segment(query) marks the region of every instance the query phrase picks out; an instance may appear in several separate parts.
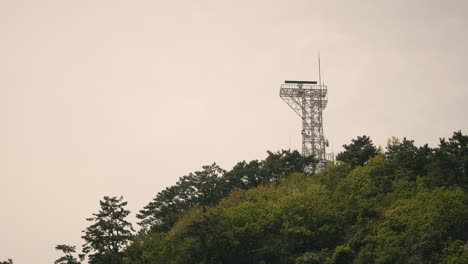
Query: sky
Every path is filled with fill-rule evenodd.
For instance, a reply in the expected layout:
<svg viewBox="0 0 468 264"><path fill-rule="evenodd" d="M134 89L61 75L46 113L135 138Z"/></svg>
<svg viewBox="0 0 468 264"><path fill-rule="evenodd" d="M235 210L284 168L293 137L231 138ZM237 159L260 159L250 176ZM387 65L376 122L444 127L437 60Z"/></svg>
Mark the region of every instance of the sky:
<svg viewBox="0 0 468 264"><path fill-rule="evenodd" d="M60 256L53 246L63 243L82 246L81 233L88 225L85 219L98 211L102 196L124 196L132 213L131 220L161 190L175 183L178 178L214 162L229 170L239 161L266 158L266 150L301 149L301 120L279 97L279 86L285 80L318 80L317 51L321 54L322 79L329 88L329 103L323 114L325 135L330 141L328 152L341 152L342 145L361 135L369 135L376 145L384 147L389 137L406 137L421 145L427 143L436 147L440 137L450 137L454 131L468 132L468 77L466 65L468 58L468 1L399 0L395 1L364 0L360 1L263 0L133 1L100 0L64 1L0 0L0 261L12 258L15 264L51 263Z"/></svg>

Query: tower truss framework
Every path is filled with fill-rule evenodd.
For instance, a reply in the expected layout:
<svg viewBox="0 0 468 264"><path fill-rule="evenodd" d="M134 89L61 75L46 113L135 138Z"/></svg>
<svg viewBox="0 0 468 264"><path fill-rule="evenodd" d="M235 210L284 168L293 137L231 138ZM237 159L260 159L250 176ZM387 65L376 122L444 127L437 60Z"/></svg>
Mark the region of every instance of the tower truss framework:
<svg viewBox="0 0 468 264"><path fill-rule="evenodd" d="M302 155L306 157L313 156L319 161L315 168L308 168L315 172L319 172L327 166L328 161L333 160L333 155L327 155L326 150L326 146L328 146L328 141L325 139L323 129L323 118L322 111L326 108L328 100L327 95L327 86L323 84L318 84L314 81L285 81L285 83L281 85L280 92L280 97L302 118Z"/></svg>

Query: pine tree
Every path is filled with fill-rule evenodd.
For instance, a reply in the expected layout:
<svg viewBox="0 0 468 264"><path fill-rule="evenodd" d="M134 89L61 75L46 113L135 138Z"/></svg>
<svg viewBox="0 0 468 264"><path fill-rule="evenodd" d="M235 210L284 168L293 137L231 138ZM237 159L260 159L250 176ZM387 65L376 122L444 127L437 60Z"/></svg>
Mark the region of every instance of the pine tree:
<svg viewBox="0 0 468 264"><path fill-rule="evenodd" d="M125 209L127 202L123 201L123 197L118 198L105 196L100 202L101 209L97 214L93 214L94 217L89 218L86 220L94 223L82 231L86 234L82 237L86 242L83 246L83 252L89 255L89 264L95 264L105 263L108 264L118 264L122 263L122 249L133 239L133 229L131 223L130 223L124 219L129 215L130 211Z"/></svg>
<svg viewBox="0 0 468 264"><path fill-rule="evenodd" d="M75 257L73 255L76 251L76 247L63 244L59 245L58 245L54 248L58 251L62 251L64 255L55 261L54 264L81 264L81 260L82 262L84 258L84 255L80 254L79 257L80 261Z"/></svg>
<svg viewBox="0 0 468 264"><path fill-rule="evenodd" d="M367 161L378 153L378 149L374 146L369 136L363 135L362 137L358 135L357 139L352 139L352 143L348 145L343 145L344 151L338 154L336 158L339 162L340 161L348 163L353 167L366 165Z"/></svg>

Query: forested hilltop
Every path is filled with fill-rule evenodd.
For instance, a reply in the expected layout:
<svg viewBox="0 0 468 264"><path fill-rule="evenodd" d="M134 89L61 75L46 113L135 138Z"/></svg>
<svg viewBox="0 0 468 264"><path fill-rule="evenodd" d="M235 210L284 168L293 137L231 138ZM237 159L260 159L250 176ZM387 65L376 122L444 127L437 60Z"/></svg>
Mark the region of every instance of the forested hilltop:
<svg viewBox="0 0 468 264"><path fill-rule="evenodd" d="M302 172L306 165L315 162L310 158L304 158L296 151L269 152L266 160L241 161L228 172L215 165L204 166L201 170L180 178L176 184L158 193L154 199L138 213L140 232L135 232L126 218L130 212L125 208L126 204L122 197L105 197L101 202L101 210L88 219L91 225L84 231L83 255L76 255L74 246L59 245L55 248L65 254L54 263L63 264L76 264L84 261L86 253L88 262L94 264L113 263L126 264L181 263L442 263L468 263L468 136L456 131L449 139L441 139L438 147L416 146L412 140L392 138L384 149L377 149L368 136L356 137L337 157L338 163L318 174L305 176Z"/></svg>

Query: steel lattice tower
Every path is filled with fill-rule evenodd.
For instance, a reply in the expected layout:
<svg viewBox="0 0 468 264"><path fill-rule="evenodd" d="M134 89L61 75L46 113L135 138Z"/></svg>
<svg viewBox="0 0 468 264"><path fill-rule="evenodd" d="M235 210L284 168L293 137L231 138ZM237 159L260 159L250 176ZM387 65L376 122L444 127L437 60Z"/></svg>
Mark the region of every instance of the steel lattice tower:
<svg viewBox="0 0 468 264"><path fill-rule="evenodd" d="M326 155L326 146L328 146L328 141L325 139L323 129L323 118L322 111L326 108L328 100L327 97L327 86L323 84L319 84L315 81L285 81L285 83L281 84L280 97L302 118L302 155L307 157L309 156L313 156L319 161L315 168L310 166L307 170L310 172L320 172L326 167L329 160L333 160L333 155Z"/></svg>

